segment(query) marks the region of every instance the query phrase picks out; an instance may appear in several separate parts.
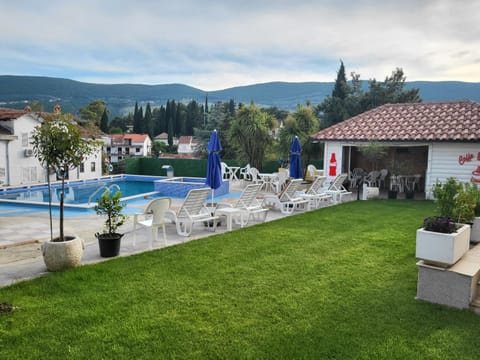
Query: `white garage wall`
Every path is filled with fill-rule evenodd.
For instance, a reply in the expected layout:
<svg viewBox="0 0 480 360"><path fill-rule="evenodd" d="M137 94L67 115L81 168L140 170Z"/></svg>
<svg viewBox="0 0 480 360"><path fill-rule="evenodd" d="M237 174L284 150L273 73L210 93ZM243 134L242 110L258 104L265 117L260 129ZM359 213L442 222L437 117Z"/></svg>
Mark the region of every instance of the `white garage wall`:
<svg viewBox="0 0 480 360"><path fill-rule="evenodd" d="M445 182L447 178L453 177L462 182L470 182L476 179L480 180L480 175L474 175L475 170L480 166L480 144L476 143L433 143L430 147L429 157L426 181L426 189L427 197L431 199L431 187L436 181Z"/></svg>

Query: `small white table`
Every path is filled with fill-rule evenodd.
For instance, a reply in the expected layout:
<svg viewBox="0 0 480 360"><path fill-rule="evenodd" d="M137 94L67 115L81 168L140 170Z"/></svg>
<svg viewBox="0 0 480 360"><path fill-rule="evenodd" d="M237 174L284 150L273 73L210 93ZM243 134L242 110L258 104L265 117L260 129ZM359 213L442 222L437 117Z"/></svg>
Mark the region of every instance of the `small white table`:
<svg viewBox="0 0 480 360"><path fill-rule="evenodd" d="M230 166L229 165L230 175L230 180L239 180L237 174L237 173L240 169L240 167Z"/></svg>
<svg viewBox="0 0 480 360"><path fill-rule="evenodd" d="M263 182L263 184L265 191L270 192L275 192L275 189L274 182L278 177L278 173L259 173L259 175L261 179Z"/></svg>
<svg viewBox="0 0 480 360"><path fill-rule="evenodd" d="M240 215L241 219L241 224L243 224L243 213L240 209L227 207L222 208L218 209L215 211L215 215L224 216L226 217L227 225L227 231L231 231L232 229L232 225L233 217L236 215Z"/></svg>

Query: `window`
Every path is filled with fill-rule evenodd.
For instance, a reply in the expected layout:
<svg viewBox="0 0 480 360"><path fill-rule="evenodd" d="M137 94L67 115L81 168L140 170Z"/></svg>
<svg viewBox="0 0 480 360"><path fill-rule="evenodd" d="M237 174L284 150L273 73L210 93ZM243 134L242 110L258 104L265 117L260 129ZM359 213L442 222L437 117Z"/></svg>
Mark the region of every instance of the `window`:
<svg viewBox="0 0 480 360"><path fill-rule="evenodd" d="M91 172L95 172L95 162L91 162Z"/></svg>
<svg viewBox="0 0 480 360"><path fill-rule="evenodd" d="M85 164L83 163L81 163L79 169L80 173L84 173L85 171Z"/></svg>
<svg viewBox="0 0 480 360"><path fill-rule="evenodd" d="M29 143L29 138L28 133L22 133L21 135L22 147L28 147Z"/></svg>
<svg viewBox="0 0 480 360"><path fill-rule="evenodd" d="M136 150L137 155L139 153L141 153L141 148L140 147L136 147L135 152Z"/></svg>

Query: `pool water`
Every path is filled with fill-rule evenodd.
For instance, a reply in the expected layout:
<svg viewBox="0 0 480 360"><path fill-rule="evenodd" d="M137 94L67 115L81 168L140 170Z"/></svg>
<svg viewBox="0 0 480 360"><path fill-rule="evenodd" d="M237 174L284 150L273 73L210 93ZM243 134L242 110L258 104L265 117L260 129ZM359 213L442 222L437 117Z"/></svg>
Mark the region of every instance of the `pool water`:
<svg viewBox="0 0 480 360"><path fill-rule="evenodd" d="M200 185L204 186L205 179L199 178L181 178L169 179L165 177L142 175L116 175L114 176L82 181L72 181L65 184L65 216L73 216L93 212L93 208L104 191L108 188L114 193L119 190L123 193L121 199L126 206L123 213L130 214L138 212L138 208L157 197L184 198L188 191ZM0 217L13 216L48 210L49 197L47 184L36 185L14 188L0 188ZM58 212L61 184L57 182L52 185L52 204L54 217ZM231 193L228 186L225 192L214 191L214 203L225 197L238 197L239 193Z"/></svg>
<svg viewBox="0 0 480 360"><path fill-rule="evenodd" d="M64 200L65 204L81 204L96 203L104 191L109 188L113 194L119 190L122 192L122 198L125 198L141 194L154 192L154 185L152 181L147 181L117 180L115 181L101 181L97 182L72 185L66 186L65 191ZM12 200L22 202L28 201L29 202L48 203L49 195L48 188L36 188L26 190L4 195L0 195L0 200ZM59 202L61 190L57 185L51 190L52 202L55 203Z"/></svg>

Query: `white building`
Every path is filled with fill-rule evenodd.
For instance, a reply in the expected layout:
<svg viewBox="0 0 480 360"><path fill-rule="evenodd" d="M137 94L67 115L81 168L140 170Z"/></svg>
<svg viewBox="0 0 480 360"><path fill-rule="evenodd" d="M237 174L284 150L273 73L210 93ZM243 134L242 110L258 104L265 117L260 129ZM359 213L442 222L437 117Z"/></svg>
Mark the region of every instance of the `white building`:
<svg viewBox="0 0 480 360"><path fill-rule="evenodd" d="M324 172L331 179L341 173L350 173L355 168L367 169L371 165L362 154L361 148L373 142L386 147L388 152L376 165L379 169L386 168L390 174L394 172L393 167L401 163L403 175L420 175L419 189L425 192L427 198L432 198L431 187L437 180L443 182L451 176L461 181L480 183L480 103L469 101L451 101L453 102L387 104L363 113L320 131L311 137L315 141L324 142Z"/></svg>
<svg viewBox="0 0 480 360"><path fill-rule="evenodd" d="M0 186L10 186L27 185L47 182L47 171L33 155L33 151L31 141L31 137L35 126L39 125L43 120L40 113L28 112L21 110L14 109L0 108ZM85 160L81 167L69 171L68 176L68 180L79 180L99 177L102 175L101 156L101 148L99 147L98 151ZM56 174L50 174L50 181L57 181Z"/></svg>
<svg viewBox="0 0 480 360"><path fill-rule="evenodd" d="M114 163L132 157L136 157L151 156L151 150L152 142L148 134L116 134L103 137L104 145L104 152L107 154L109 162Z"/></svg>
<svg viewBox="0 0 480 360"><path fill-rule="evenodd" d="M154 140L155 141L161 142L165 144L166 145L168 145L168 134L165 132L163 132L155 137ZM173 137L172 142L173 145L178 145L179 139L175 137Z"/></svg>
<svg viewBox="0 0 480 360"><path fill-rule="evenodd" d="M180 136L178 144L178 154L194 154L198 145L197 141L195 140L193 136Z"/></svg>

